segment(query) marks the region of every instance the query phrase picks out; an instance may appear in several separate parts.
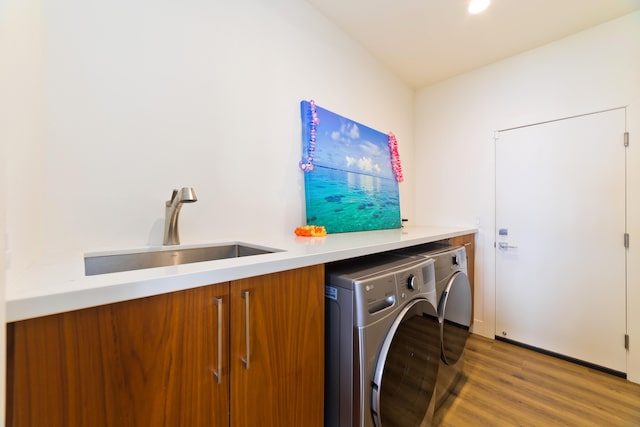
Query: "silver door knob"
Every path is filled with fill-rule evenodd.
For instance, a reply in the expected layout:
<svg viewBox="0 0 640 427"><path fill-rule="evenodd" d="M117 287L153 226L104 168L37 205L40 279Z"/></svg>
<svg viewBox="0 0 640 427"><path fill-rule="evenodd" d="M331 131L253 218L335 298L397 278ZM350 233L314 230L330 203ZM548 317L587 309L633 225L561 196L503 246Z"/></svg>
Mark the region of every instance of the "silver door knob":
<svg viewBox="0 0 640 427"><path fill-rule="evenodd" d="M509 245L507 242L498 242L498 245L499 249L503 250L514 249L518 247L516 246Z"/></svg>

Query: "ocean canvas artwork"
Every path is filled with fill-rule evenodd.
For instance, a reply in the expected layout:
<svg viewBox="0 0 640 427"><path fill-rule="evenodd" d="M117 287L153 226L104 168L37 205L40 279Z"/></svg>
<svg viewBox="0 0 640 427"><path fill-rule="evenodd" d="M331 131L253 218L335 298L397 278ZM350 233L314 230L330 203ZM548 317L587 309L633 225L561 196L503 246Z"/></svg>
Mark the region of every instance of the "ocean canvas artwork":
<svg viewBox="0 0 640 427"><path fill-rule="evenodd" d="M326 228L327 233L333 233L400 228L401 224L399 189L397 178L392 166L392 151L389 145L389 135L375 130L320 107L309 101L301 101L303 152L303 159L299 164L304 173L307 224L320 225Z"/></svg>

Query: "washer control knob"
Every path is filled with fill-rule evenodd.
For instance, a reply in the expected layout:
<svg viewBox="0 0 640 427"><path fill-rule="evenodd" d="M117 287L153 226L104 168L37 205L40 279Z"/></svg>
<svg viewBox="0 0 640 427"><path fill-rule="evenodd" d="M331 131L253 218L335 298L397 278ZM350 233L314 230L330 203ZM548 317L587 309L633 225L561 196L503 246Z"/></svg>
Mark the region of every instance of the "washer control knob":
<svg viewBox="0 0 640 427"><path fill-rule="evenodd" d="M412 274L410 274L407 278L407 287L411 290L417 290L418 288L418 284L414 275Z"/></svg>

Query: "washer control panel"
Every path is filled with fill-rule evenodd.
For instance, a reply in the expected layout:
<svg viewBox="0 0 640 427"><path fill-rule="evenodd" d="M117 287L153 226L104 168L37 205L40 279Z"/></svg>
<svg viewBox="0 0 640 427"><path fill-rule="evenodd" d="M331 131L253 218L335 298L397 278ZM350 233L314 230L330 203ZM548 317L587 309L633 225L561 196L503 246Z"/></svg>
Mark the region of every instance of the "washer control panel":
<svg viewBox="0 0 640 427"><path fill-rule="evenodd" d="M342 287L352 292L354 312L354 322L356 326L361 326L371 323L404 305L409 300L415 298L426 298L435 301L434 261L425 257L390 254L380 254L376 256L331 265L327 267L327 278L329 287Z"/></svg>

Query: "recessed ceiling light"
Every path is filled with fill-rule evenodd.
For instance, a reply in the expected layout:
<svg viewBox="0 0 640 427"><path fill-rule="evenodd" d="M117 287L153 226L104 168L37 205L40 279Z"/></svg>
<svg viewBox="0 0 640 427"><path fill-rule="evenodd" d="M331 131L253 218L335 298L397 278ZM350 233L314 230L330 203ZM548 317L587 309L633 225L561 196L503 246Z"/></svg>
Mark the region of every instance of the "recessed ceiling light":
<svg viewBox="0 0 640 427"><path fill-rule="evenodd" d="M490 0L471 0L471 1L468 8L468 12L471 14L477 14L482 12L489 6L490 2Z"/></svg>

